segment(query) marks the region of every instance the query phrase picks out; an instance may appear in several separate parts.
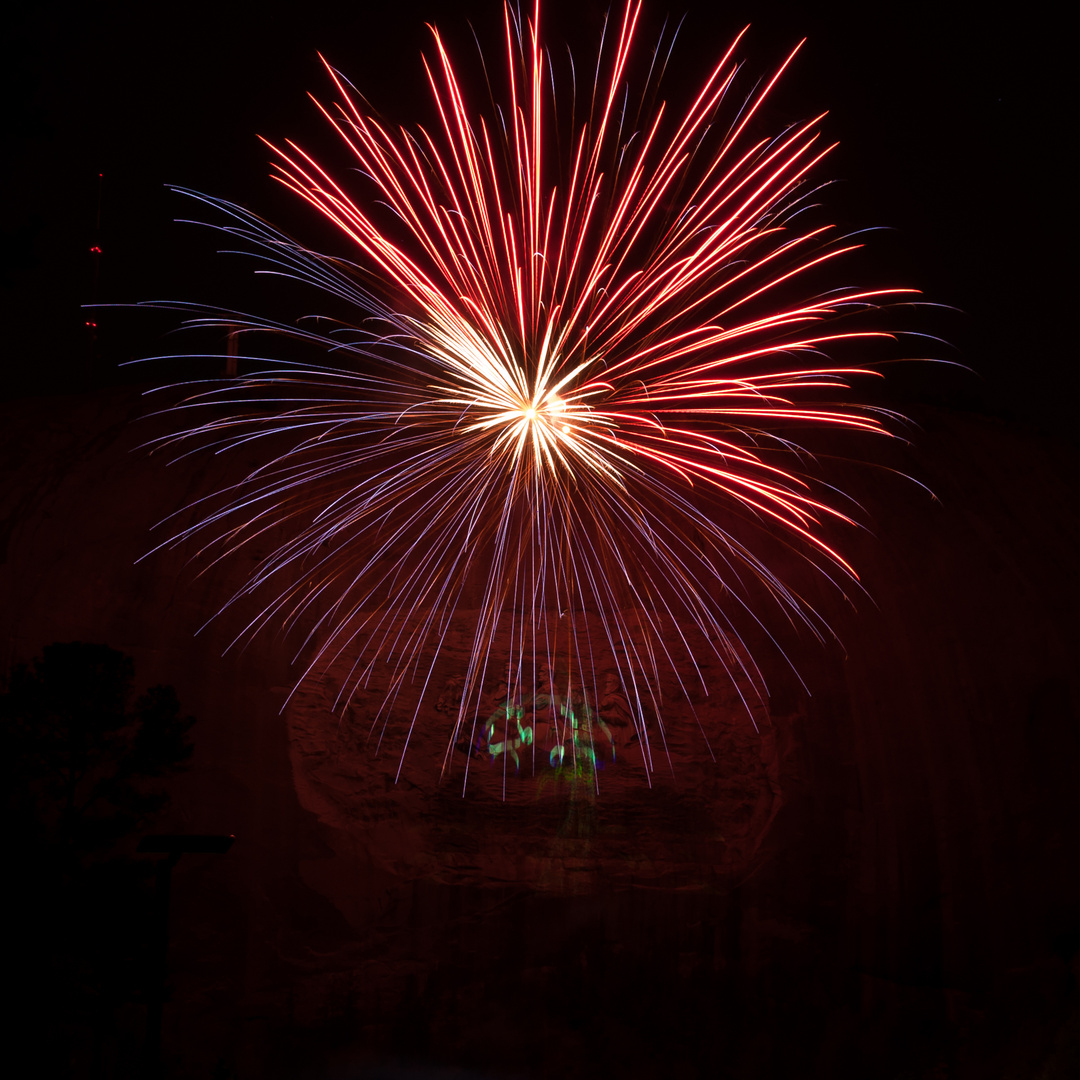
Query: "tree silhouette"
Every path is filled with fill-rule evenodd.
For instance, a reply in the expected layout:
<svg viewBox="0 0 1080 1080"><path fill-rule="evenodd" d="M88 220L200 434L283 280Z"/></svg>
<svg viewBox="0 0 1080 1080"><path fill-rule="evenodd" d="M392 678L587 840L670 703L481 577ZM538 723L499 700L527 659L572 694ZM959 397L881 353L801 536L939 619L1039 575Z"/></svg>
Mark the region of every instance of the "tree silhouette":
<svg viewBox="0 0 1080 1080"><path fill-rule="evenodd" d="M7 691L0 698L0 769L3 775L4 855L11 873L14 924L20 929L6 941L5 967L19 985L18 1028L24 1039L32 1040L44 1075L106 1075L103 1046L116 1006L137 996L142 986L143 923L149 868L124 853L123 840L148 823L168 802L161 780L187 764L194 749L187 736L194 719L184 716L172 686L153 686L131 704L135 665L130 657L103 645L74 642L49 645L38 660L11 670Z"/></svg>

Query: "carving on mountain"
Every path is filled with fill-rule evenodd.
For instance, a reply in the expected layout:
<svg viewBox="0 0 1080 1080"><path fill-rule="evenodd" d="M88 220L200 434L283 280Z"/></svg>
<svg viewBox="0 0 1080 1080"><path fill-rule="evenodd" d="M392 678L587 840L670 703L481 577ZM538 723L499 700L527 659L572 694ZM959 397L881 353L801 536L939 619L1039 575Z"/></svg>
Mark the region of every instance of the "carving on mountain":
<svg viewBox="0 0 1080 1080"><path fill-rule="evenodd" d="M706 648L697 649L701 677L686 662L663 676L657 693L664 713L662 731L654 713L645 717L644 738L637 732L617 661L590 615L578 615L578 641L588 642L593 663L583 695L555 660L554 680L545 660L524 665L537 673L535 688L522 690L507 709L506 661L510 636L496 634L475 724L465 725L451 750L447 750L462 692L476 614L462 611L453 618L428 691L421 702L422 679L404 683L388 715L380 713L393 673L388 665L374 664L366 685L344 709L336 700L350 668L342 661L323 676L309 678L291 699L285 713L296 785L303 806L326 826L365 846L379 867L404 878L427 877L449 884L517 885L560 893L589 891L602 881L610 885L722 886L745 874L783 801L773 722L747 675L733 674ZM642 761L652 754L652 787Z"/></svg>

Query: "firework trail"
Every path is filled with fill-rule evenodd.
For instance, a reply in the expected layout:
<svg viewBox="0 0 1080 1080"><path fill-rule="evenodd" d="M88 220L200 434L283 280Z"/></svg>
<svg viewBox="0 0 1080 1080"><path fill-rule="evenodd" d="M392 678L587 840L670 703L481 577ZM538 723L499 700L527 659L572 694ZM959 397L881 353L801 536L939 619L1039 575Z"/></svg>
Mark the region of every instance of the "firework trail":
<svg viewBox="0 0 1080 1080"><path fill-rule="evenodd" d="M232 204L197 196L229 217L223 227L282 273L312 285L353 312L347 322L290 324L202 308L190 322L287 339L317 353L318 363L259 359L254 371L197 393L179 405L184 430L167 440L197 450L265 446L264 464L210 502L169 543L199 539L201 557L217 560L283 529L286 538L230 602L263 597L241 638L270 626L302 628L311 672L349 661L340 701L347 704L378 662L390 671L390 689L372 729L385 727L406 682L431 699L436 663L454 617L475 614L472 649L442 768L468 770L451 751L485 733L490 752L536 753L520 728L521 704L543 686L555 724L588 731L558 743L584 755L603 725L587 723L596 693L591 637L579 631L582 612L597 617L629 700L647 774L656 766L660 676L693 650L681 627L693 628L730 670L740 666L761 683L731 620L747 616L745 579L756 581L789 616L821 634L825 624L740 540L732 526L749 520L777 534L840 584L856 575L828 538L829 524L849 521L830 489L807 474L792 432L807 425L885 434L888 414L840 401L852 377L871 373L829 360L841 343L888 336L849 321L904 292L839 289L793 301L826 266L855 247L826 226L803 230L798 221L815 189L808 178L826 153L815 118L766 138L757 134L760 112L797 50L748 96L736 96L735 40L683 112L662 103L633 117L627 80L641 7L631 0L603 37L585 96L562 102L538 33L539 2L529 19L504 9L502 85L488 82L493 108L475 113L437 30L426 71L438 118L431 128L391 128L329 64L337 103L319 108L353 158L347 183L291 142L275 148L277 178L329 220L351 244L350 261L314 253ZM501 733L480 711L484 684L506 684ZM655 91L666 57L658 46L645 86ZM511 642L509 661L492 655L496 634ZM412 736L421 708L400 719Z"/></svg>

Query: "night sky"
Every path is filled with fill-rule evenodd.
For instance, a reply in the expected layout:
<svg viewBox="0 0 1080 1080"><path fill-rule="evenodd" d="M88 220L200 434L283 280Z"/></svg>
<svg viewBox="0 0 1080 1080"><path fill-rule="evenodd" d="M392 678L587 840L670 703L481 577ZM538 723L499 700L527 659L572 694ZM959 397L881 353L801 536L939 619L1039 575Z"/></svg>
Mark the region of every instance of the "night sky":
<svg viewBox="0 0 1080 1080"><path fill-rule="evenodd" d="M194 633L240 584L215 568L197 579L181 551L143 560L155 522L228 474L203 454L167 474L137 446L138 389L221 368L142 359L183 350L175 313L132 304L177 301L269 312L248 260L218 254L219 235L179 219L206 215L169 184L238 203L327 254L351 254L307 206L270 179L268 140L294 139L338 172L349 166L306 93L331 98L319 51L392 123L431 122L421 58L436 22L462 72L475 60L470 20L489 56L499 47L502 1L192 3L39 3L7 17L2 67L6 110L2 266L6 496L0 583L3 643L10 661L28 661L52 640L100 640L134 656L141 680L173 682L196 722L194 767L173 786L168 830L239 835L230 856L188 856L177 871L171 961L178 988L165 1024L172 1076L245 1077L433 1075L332 1070L334 1046L395 1061L473 1065L480 1075L836 1077L843 1061L876 1066L851 1075L956 1080L1061 1075L1080 1054L1080 841L1077 647L1075 348L1068 337L1072 201L1065 29L1039 9L958 4L647 2L639 47L654 41L667 13L685 18L663 94L683 103L736 33L751 24L738 53L753 74L768 76L802 37L809 40L769 103L770 131L828 110L823 134L840 145L818 172L829 217L845 230L874 229L849 265L852 283L919 287L930 305L904 317L903 354L947 363L892 366L882 401L924 426L870 477L838 470L838 484L864 503L868 528L849 537L869 598L853 613L824 588L844 646L801 639L794 646L809 693L792 676L770 702L776 729L719 758L713 809L754 807L763 847L706 837L750 870L718 887L706 845L686 859L689 886L648 866L632 884L558 893L513 872L515 808L451 798L435 784L394 784L358 741L339 804L319 804L314 762L343 728L323 705L280 706L298 671L280 634L231 651L228 617ZM698 794L677 785L641 796L640 847L660 864L685 837L681 813ZM70 1076L133 1076L142 1023L137 994L82 1028L87 1047L107 1028L116 1068L82 1064ZM588 58L604 23L602 2L548 0L542 37ZM451 880L414 871L445 826L495 865L492 880ZM48 916L26 888L25 970L36 973ZM548 823L522 813L521 840L544 851ZM739 803L752 776L765 795ZM27 994L26 1016L50 1016Z"/></svg>
<svg viewBox="0 0 1080 1080"><path fill-rule="evenodd" d="M173 221L195 209L165 189L170 183L241 203L314 245L332 243L306 209L268 179L268 153L256 137L294 138L341 161L305 93L328 91L316 54L322 50L390 120L409 123L428 114L419 53L430 44L425 22L437 22L460 58L474 53L467 22L494 48L499 2L351 4L314 2L303 4L185 4L151 16L142 4L38 4L20 11L8 36L4 99L15 120L7 130L3 244L5 336L11 367L4 386L7 394L68 392L120 378L155 381L152 371L116 372L118 363L172 348L161 340L171 318L102 311L96 344L88 341L79 304L168 299L216 303L243 299L244 266L214 259L211 236ZM1077 379L1065 335L1066 275L1054 269L1066 240L1064 66L1048 20L968 5L769 4L678 4L669 11L687 16L666 89L673 101L687 94L736 31L752 24L740 54L754 72L765 73L804 35L810 40L776 98L777 116L790 121L830 109L824 132L841 145L818 175L838 181L824 195L833 218L848 229L878 227L860 269L867 277L921 288L929 301L958 311L925 311L919 327L949 343L910 350L969 366L977 375L942 368L901 374L894 389L898 404L925 401L990 412L1067 436ZM601 28L604 6L557 1L546 6L546 38L586 57ZM664 4L648 4L645 24L657 31L667 13Z"/></svg>

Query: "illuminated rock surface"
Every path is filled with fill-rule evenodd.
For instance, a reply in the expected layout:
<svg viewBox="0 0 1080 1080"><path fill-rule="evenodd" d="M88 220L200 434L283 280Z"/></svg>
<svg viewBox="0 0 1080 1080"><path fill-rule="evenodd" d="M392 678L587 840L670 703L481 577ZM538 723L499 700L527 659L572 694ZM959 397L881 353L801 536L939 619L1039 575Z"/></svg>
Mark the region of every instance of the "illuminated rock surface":
<svg viewBox="0 0 1080 1080"><path fill-rule="evenodd" d="M459 749L451 781L438 783L447 718L433 703L395 786L400 730L392 730L376 756L363 699L339 721L328 682L305 685L279 716L291 679L289 643L269 635L221 657L240 620L227 618L194 635L237 583L237 568L186 569L192 551L162 552L136 564L155 521L221 483L228 463L201 456L168 467L129 450L141 440L128 421L144 406L128 391L4 405L6 555L0 585L6 658L28 660L50 641L102 641L135 657L140 682L172 682L197 722L195 768L176 782L168 831L236 833L229 856L186 856L175 872L171 961L176 992L167 1010L166 1047L173 1075L357 1076L377 1061L461 1065L490 1076L1023 1076L1062 1066L1077 1049L1080 929L1078 692L1075 456L1035 437L978 418L929 414L916 452L899 462L935 490L939 503L903 481L853 475L840 482L863 501L876 536L850 536L846 547L876 604L861 600L857 616L808 584L847 648L784 639L811 695L776 658L764 660L772 698L750 718L714 671L715 693L699 705L716 752L715 766L689 723L671 723L670 763L645 787L625 730L600 775L600 795L555 777L538 737L536 763L478 756L463 800Z"/></svg>

